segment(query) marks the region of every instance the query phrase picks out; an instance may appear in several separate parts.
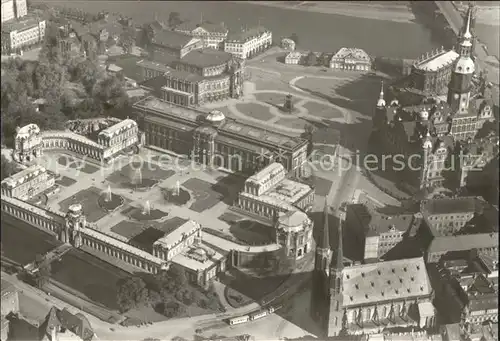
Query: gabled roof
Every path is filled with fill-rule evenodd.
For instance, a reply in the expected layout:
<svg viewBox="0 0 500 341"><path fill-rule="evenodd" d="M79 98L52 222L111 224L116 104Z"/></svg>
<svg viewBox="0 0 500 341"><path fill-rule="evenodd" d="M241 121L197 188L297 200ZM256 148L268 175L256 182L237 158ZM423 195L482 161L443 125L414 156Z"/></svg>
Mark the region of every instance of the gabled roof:
<svg viewBox="0 0 500 341"><path fill-rule="evenodd" d="M230 53L209 48L200 49L194 50L190 52L183 57L178 61L180 63L192 65L199 67L203 67L216 66L226 63L233 58L233 55Z"/></svg>
<svg viewBox="0 0 500 341"><path fill-rule="evenodd" d="M221 24L216 24L209 22L198 23L196 22L190 21L186 21L176 27L177 32L178 31L187 31L191 32L197 29L197 28L201 28L210 33L219 33L224 34L228 33L228 29L226 28Z"/></svg>
<svg viewBox="0 0 500 341"><path fill-rule="evenodd" d="M94 336L94 332L87 318L81 314L72 315L65 307L62 311L54 307L52 307L41 326L40 329L42 339L46 336L51 336L51 330L54 328L63 328L68 330L75 334L83 341L91 341Z"/></svg>

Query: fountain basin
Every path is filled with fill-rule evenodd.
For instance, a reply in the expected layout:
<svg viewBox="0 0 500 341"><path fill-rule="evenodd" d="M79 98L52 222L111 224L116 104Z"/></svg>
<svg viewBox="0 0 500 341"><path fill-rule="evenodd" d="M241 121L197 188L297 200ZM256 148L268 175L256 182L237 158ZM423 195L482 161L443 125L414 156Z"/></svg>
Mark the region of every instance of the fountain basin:
<svg viewBox="0 0 500 341"><path fill-rule="evenodd" d="M134 189L141 190L148 190L155 186L155 185L159 183L159 181L158 180L146 178L141 181L141 183L135 184L130 184L130 187Z"/></svg>
<svg viewBox="0 0 500 341"><path fill-rule="evenodd" d="M134 208L128 213L128 217L131 219L139 221L146 221L159 220L168 216L168 213L160 210L154 209L150 209L150 210L149 214L144 214L144 209L142 208Z"/></svg>
<svg viewBox="0 0 500 341"><path fill-rule="evenodd" d="M108 193L104 193L99 196L98 201L99 206L109 212L110 212L114 211L122 206L124 202L124 198L119 195L112 193L111 194L111 195Z"/></svg>
<svg viewBox="0 0 500 341"><path fill-rule="evenodd" d="M179 194L177 194L175 189L165 189L163 192L164 199L169 203L179 206L182 206L186 204L190 201L191 197L191 196L188 191L182 188L179 188L178 193Z"/></svg>

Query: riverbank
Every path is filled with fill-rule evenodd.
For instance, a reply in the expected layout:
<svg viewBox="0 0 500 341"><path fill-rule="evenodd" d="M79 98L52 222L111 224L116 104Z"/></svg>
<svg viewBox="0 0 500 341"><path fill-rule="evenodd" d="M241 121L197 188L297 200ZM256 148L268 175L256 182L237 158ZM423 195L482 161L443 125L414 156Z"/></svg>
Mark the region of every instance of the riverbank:
<svg viewBox="0 0 500 341"><path fill-rule="evenodd" d="M415 17L408 7L408 2L404 1L386 2L380 1L376 2L372 1L368 2L354 1L347 2L333 1L279 1L248 1L247 3L263 6L287 9L300 11L342 15L360 18L382 20L403 23L412 23ZM230 1L235 3L238 1Z"/></svg>

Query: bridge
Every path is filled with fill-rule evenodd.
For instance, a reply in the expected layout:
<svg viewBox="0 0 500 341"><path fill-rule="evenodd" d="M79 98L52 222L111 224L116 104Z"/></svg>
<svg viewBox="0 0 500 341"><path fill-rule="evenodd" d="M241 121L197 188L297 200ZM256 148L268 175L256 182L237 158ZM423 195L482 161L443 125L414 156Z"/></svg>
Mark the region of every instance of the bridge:
<svg viewBox="0 0 500 341"><path fill-rule="evenodd" d="M40 266L49 264L53 262L54 260L59 259L66 253L72 249L73 247L72 245L65 243L47 252L41 264L38 267L34 262L27 264L24 268L28 273L33 274L37 272Z"/></svg>
<svg viewBox="0 0 500 341"><path fill-rule="evenodd" d="M475 49L474 53L476 57L476 63L479 70L487 70L488 74L488 79L494 84L498 85L500 81L499 69L498 64L498 60L495 56L490 56L485 45L478 41L475 45ZM464 22L464 18L461 13L452 1L435 1L436 5L439 9L456 35L458 36Z"/></svg>

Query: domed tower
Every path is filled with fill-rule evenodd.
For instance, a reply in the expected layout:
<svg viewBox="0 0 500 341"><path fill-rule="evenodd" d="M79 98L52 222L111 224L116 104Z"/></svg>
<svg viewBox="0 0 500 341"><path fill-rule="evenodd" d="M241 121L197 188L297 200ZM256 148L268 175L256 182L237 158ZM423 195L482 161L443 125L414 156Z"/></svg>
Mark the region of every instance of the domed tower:
<svg viewBox="0 0 500 341"><path fill-rule="evenodd" d="M83 212L81 204L72 204L69 208L65 218L65 225L63 230L61 233L61 241L68 243L78 248L82 245L81 234L81 229L86 226L86 218Z"/></svg>
<svg viewBox="0 0 500 341"><path fill-rule="evenodd" d="M421 188L427 187L428 179L429 168L430 164L429 160L432 153L432 149L433 145L430 133L428 131L426 136L422 141L422 156L423 154L421 166L420 189Z"/></svg>
<svg viewBox="0 0 500 341"><path fill-rule="evenodd" d="M472 35L470 31L470 25L472 10L468 10L466 25L459 47L459 51L460 55L453 69L448 91L448 101L453 113L466 114L469 108L470 94L472 87L472 79L475 69L475 64L471 57L472 51Z"/></svg>
<svg viewBox="0 0 500 341"><path fill-rule="evenodd" d="M429 112L424 108L420 113L420 117L421 121L427 121L429 117Z"/></svg>

